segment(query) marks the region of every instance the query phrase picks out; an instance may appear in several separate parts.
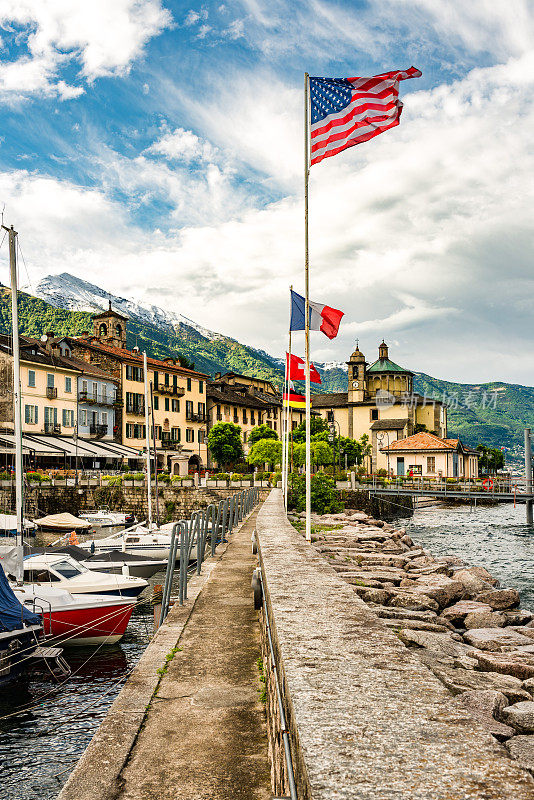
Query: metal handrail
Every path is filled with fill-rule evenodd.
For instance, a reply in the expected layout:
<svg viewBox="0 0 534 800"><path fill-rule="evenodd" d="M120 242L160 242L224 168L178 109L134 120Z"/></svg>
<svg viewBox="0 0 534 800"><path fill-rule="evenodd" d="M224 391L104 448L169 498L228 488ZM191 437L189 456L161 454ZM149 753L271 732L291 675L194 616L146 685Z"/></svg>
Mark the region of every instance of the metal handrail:
<svg viewBox="0 0 534 800"><path fill-rule="evenodd" d="M168 613L170 605L170 596L177 554L179 549L179 605L187 599L188 567L196 546L196 573L200 575L202 563L206 557L208 531L210 530L210 550L213 557L218 542L224 542L237 524L248 516L259 501L259 489L255 486L240 492L229 499L221 500L218 505L210 504L207 508L193 511L189 520L181 520L173 525L167 567L166 571L158 626L161 625ZM211 530L208 526L211 520Z"/></svg>

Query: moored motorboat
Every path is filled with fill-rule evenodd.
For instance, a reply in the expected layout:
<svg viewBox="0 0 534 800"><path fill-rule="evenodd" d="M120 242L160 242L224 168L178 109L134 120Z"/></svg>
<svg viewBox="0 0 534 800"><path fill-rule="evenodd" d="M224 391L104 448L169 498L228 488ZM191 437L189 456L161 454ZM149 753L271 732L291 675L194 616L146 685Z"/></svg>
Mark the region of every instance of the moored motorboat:
<svg viewBox="0 0 534 800"><path fill-rule="evenodd" d="M145 579L122 574L109 574L92 570L66 553L43 553L24 557L24 581L28 583L54 586L58 588L63 588L73 594L86 594L117 595L127 597L136 597L149 585Z"/></svg>
<svg viewBox="0 0 534 800"><path fill-rule="evenodd" d="M20 602L41 618L45 633L54 637L54 643L58 643L62 646L77 646L114 644L120 640L124 634L136 603L135 599L94 594L74 595L67 590L40 584L26 584L13 587L13 592Z"/></svg>
<svg viewBox="0 0 534 800"><path fill-rule="evenodd" d="M43 629L40 617L23 606L14 594L3 570L0 565L0 686L14 682L22 677L33 662L33 656L39 645L38 636L42 635Z"/></svg>
<svg viewBox="0 0 534 800"><path fill-rule="evenodd" d="M126 553L157 559L168 560L170 552L172 531L161 531L157 529L150 529L141 527L134 531L130 531L122 535L86 541L78 546L93 554L98 555L107 553L119 549Z"/></svg>
<svg viewBox="0 0 534 800"><path fill-rule="evenodd" d="M52 552L67 553L79 562L83 563L89 570L114 574L125 574L127 567L127 573L132 576L148 579L158 572L166 568L167 560L136 555L117 549L93 554L88 550L75 545L66 545L62 547L54 548ZM49 548L42 548L37 552L51 552Z"/></svg>
<svg viewBox="0 0 534 800"><path fill-rule="evenodd" d="M120 525L129 525L135 522L135 518L133 514L120 512L110 511L107 509L101 509L79 512L79 518L89 522L92 527L112 527Z"/></svg>
<svg viewBox="0 0 534 800"><path fill-rule="evenodd" d="M35 520L35 524L42 530L63 532L82 531L87 530L91 527L90 523L69 513L64 513L49 515Z"/></svg>

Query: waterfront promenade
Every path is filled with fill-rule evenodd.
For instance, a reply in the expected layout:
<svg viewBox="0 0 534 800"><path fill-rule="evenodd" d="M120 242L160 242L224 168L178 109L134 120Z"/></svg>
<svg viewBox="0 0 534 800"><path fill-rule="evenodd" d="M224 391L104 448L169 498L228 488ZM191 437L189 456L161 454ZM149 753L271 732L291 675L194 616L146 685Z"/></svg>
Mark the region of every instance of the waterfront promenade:
<svg viewBox="0 0 534 800"><path fill-rule="evenodd" d="M290 773L296 778L291 800L534 800L533 764L519 748L534 736L523 735L530 722L534 665L528 638L532 614L517 609L517 592L496 589L489 574L476 568L453 573L447 561L437 562L399 529L354 510L322 520L310 545L288 520L277 488L231 537L229 545L203 564L201 577L193 579L188 605L171 611L60 795L59 800L251 800L291 797ZM253 610L251 576L258 559L264 591L260 613ZM260 656L265 678L266 708L260 703L257 661ZM250 538L254 528L258 556L252 556ZM514 654L500 648L510 640L518 646ZM283 740L288 735L290 761Z"/></svg>
<svg viewBox="0 0 534 800"><path fill-rule="evenodd" d="M253 606L250 586L252 573L257 560L250 549L256 516L254 512L232 536L224 551L203 564L201 577L191 580L188 599L183 608L175 606L111 709L108 717L97 733L81 761L60 794L62 800L202 800L270 800L270 771L264 709L260 699L261 684L257 663L261 651L258 618ZM165 672L159 679L157 669Z"/></svg>

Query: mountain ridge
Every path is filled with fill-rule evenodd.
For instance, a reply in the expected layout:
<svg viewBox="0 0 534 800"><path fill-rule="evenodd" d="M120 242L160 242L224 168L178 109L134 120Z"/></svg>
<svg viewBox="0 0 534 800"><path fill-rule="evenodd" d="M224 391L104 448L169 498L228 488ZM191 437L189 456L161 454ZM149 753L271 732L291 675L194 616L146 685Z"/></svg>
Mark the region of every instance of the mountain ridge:
<svg viewBox="0 0 534 800"><path fill-rule="evenodd" d="M37 287L35 296L19 292L19 317L21 334L39 336L48 331L63 334L79 335L92 327L91 315L106 308L110 300L114 308L129 317L127 347L137 345L151 355L159 358L178 352L194 362L197 370L212 376L217 372L233 371L271 380L278 388L282 387L284 360L271 355L264 350L245 345L232 338L208 329L183 315L115 295L95 285L67 273L42 278ZM524 427L534 427L534 388L500 381L469 384L442 380L423 373L414 373L415 391L429 398L446 399L449 403L449 436L458 436L471 445L482 443L492 446L505 446L513 459L521 457ZM343 362L315 363L322 377L321 392L347 391L347 365ZM0 330L7 333L11 327L9 290L0 290Z"/></svg>

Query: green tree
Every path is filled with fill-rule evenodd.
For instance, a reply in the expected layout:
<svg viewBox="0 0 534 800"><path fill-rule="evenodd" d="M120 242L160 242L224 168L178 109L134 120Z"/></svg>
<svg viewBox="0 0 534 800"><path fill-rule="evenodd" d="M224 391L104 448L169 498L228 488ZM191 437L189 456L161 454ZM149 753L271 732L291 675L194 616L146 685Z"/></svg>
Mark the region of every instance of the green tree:
<svg viewBox="0 0 534 800"><path fill-rule="evenodd" d="M274 439L274 440L278 439L277 433L271 428L267 424L263 424L253 428L250 432L248 438L249 445L253 445L257 442L264 439Z"/></svg>
<svg viewBox="0 0 534 800"><path fill-rule="evenodd" d="M320 514L338 512L343 509L343 504L339 493L335 487L334 481L322 472L311 476L311 507L312 511ZM288 493L288 504L289 508L294 509L298 512L304 511L306 494L305 489L305 475L293 476L292 484Z"/></svg>
<svg viewBox="0 0 534 800"><path fill-rule="evenodd" d="M281 464L282 456L282 441L272 439L260 439L253 444L246 459L248 463L257 466L267 463L275 467Z"/></svg>
<svg viewBox="0 0 534 800"><path fill-rule="evenodd" d="M327 441L329 430L327 422L324 418L317 416L312 416L310 422L311 441ZM305 419L293 430L293 442L298 443L305 442L306 435L305 428Z"/></svg>
<svg viewBox="0 0 534 800"><path fill-rule="evenodd" d="M476 449L482 455L479 459L479 466L481 470L487 474L493 474L504 467L505 461L504 452L498 448L492 448L482 444L478 444Z"/></svg>
<svg viewBox="0 0 534 800"><path fill-rule="evenodd" d="M312 441L310 444L312 464L322 466L332 464L333 460L333 450L327 442L321 441ZM293 446L293 461L296 466L305 466L305 442L301 442Z"/></svg>
<svg viewBox="0 0 534 800"><path fill-rule="evenodd" d="M244 454L241 438L241 427L232 423L221 423L216 424L210 431L208 435L208 448L220 468L226 469L231 464L243 458Z"/></svg>
<svg viewBox="0 0 534 800"><path fill-rule="evenodd" d="M344 467L345 457L347 455L347 466L361 465L365 457L371 454L372 448L367 434L363 434L359 440L352 439L348 437L338 437L336 440L336 448L339 454L339 459Z"/></svg>

